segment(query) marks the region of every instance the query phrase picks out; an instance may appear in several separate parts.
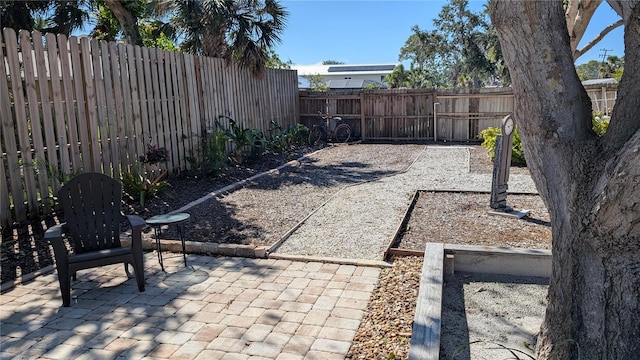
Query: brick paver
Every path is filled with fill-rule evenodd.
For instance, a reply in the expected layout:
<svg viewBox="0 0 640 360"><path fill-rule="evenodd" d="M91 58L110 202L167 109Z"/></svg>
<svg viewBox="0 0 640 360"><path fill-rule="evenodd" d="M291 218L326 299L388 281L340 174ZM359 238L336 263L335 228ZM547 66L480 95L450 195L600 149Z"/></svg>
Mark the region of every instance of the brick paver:
<svg viewBox="0 0 640 360"><path fill-rule="evenodd" d="M45 274L0 294L0 358L91 359L141 358L156 359L247 359L252 357L283 360L312 359L344 359L381 271L377 268L326 263L283 260L213 257L188 255L189 267L184 268L180 254L165 254L166 273L161 272L154 253L145 254L146 275L146 292L139 293L133 279L127 279L120 264L80 272L73 286L71 306L63 309L56 274Z"/></svg>

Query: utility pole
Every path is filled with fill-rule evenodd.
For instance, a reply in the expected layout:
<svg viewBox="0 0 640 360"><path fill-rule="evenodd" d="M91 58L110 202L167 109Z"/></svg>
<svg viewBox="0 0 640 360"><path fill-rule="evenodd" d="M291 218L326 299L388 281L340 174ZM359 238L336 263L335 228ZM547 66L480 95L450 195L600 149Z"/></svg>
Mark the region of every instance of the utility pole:
<svg viewBox="0 0 640 360"><path fill-rule="evenodd" d="M613 51L613 49L607 49L604 48L600 49L602 60L602 62L601 69L605 70L604 69L604 68L606 60L606 56L607 52ZM599 75L601 79L602 77L603 79L604 71L599 71Z"/></svg>

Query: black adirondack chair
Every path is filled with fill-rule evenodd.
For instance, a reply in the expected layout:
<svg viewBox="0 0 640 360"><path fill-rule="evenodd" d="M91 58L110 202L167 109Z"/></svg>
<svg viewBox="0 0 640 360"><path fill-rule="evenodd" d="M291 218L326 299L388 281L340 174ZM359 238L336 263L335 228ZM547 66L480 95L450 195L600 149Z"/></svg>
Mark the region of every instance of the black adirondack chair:
<svg viewBox="0 0 640 360"><path fill-rule="evenodd" d="M128 263L133 266L139 292L145 291L144 268L141 235L145 222L141 217L134 215L122 216L121 209L122 188L119 182L105 175L97 173L85 173L75 177L62 187L58 196L62 205L66 222L52 227L46 231L45 237L53 247L64 307L70 306L71 296L71 277L75 280L77 271L111 264L124 263L127 275L131 277L128 268ZM131 247L122 247L120 240L120 225L124 218L128 220L132 228ZM69 239L71 251L66 247L64 239Z"/></svg>

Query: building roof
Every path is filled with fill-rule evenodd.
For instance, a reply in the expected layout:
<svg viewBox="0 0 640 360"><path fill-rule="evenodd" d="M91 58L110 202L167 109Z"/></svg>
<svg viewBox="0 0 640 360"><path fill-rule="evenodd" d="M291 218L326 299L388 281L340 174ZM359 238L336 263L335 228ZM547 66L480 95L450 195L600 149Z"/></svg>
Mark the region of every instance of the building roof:
<svg viewBox="0 0 640 360"><path fill-rule="evenodd" d="M345 65L347 64L317 65L298 65L292 66L292 70L297 70L299 76L312 75L340 75L351 74L374 75L383 75L390 74L397 64L393 63L384 63L380 64L353 64Z"/></svg>
<svg viewBox="0 0 640 360"><path fill-rule="evenodd" d="M582 81L583 86L584 85L601 85L616 84L619 82L614 78L606 78L602 79L594 79Z"/></svg>
<svg viewBox="0 0 640 360"><path fill-rule="evenodd" d="M330 89L361 89L370 86L374 86L377 88L387 88L387 86L383 83L371 80L347 79L338 79L336 80L329 80L327 83Z"/></svg>
<svg viewBox="0 0 640 360"><path fill-rule="evenodd" d="M332 65L328 67L327 71L330 73L353 72L359 72L357 73L366 72L383 72L390 71L392 72L396 65L393 64L387 64L383 65Z"/></svg>

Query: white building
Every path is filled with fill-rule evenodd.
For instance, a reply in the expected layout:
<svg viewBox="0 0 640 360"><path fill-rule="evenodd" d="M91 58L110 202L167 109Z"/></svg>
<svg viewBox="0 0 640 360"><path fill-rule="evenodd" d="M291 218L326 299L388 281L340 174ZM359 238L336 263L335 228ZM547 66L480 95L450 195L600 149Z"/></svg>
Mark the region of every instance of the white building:
<svg viewBox="0 0 640 360"><path fill-rule="evenodd" d="M393 63L388 63L384 64L365 64L349 65L345 64L331 65L292 66L292 70L297 70L299 79L299 88L309 88L309 83L304 76L320 75L331 89L360 89L373 84L378 87L386 88L384 81L385 76L391 73L397 64Z"/></svg>

